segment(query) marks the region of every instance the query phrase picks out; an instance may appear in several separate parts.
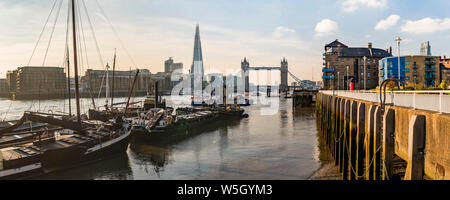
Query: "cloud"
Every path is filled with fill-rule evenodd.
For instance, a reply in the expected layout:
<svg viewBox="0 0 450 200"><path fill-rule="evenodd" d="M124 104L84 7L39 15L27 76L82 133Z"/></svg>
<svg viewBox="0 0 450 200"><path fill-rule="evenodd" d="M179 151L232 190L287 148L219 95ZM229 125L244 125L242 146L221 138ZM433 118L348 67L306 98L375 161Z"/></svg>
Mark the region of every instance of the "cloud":
<svg viewBox="0 0 450 200"><path fill-rule="evenodd" d="M387 0L345 0L343 3L343 11L346 12L353 12L357 10L360 6L363 6L375 8L381 8L386 7L387 3Z"/></svg>
<svg viewBox="0 0 450 200"><path fill-rule="evenodd" d="M386 30L391 27L396 25L400 19L400 16L394 14L394 15L389 16L389 17L378 22L374 28L376 30Z"/></svg>
<svg viewBox="0 0 450 200"><path fill-rule="evenodd" d="M279 38L285 36L285 34L290 33L295 33L295 30L290 29L282 26L278 26L275 30L273 34L273 36Z"/></svg>
<svg viewBox="0 0 450 200"><path fill-rule="evenodd" d="M337 33L339 30L338 24L336 22L329 19L324 19L318 23L315 28L316 36L319 37L326 35L329 35Z"/></svg>
<svg viewBox="0 0 450 200"><path fill-rule="evenodd" d="M427 34L435 32L440 31L450 30L450 18L440 19L436 18L436 19L429 18L425 18L420 20L414 21L409 20L401 27L401 31L406 33L415 34Z"/></svg>

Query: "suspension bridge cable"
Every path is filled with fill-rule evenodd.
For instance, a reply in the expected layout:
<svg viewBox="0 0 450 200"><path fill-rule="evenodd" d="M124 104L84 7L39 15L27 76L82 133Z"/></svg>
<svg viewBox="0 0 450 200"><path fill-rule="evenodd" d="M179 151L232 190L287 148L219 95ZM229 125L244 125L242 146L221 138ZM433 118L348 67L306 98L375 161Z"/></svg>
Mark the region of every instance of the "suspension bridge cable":
<svg viewBox="0 0 450 200"><path fill-rule="evenodd" d="M47 18L45 23L44 24L43 28L40 34L33 50L29 60L27 64L27 66L29 66L36 50L39 43L45 30L45 29L52 14L57 2L57 0L55 0L51 9L50 13Z"/></svg>
<svg viewBox="0 0 450 200"><path fill-rule="evenodd" d="M54 22L51 33L49 39L45 54L44 53L44 58L42 66L45 66L46 59L48 54L48 51L50 47L52 39L58 19L59 19L60 9L61 11L62 3L64 1L60 1L60 2L56 16Z"/></svg>

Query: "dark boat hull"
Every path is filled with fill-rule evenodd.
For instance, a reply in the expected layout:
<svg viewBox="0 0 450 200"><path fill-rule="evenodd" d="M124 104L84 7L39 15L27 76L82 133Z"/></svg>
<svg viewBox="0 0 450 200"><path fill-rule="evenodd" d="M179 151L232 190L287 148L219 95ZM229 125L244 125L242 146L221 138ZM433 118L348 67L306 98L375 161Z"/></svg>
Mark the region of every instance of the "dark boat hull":
<svg viewBox="0 0 450 200"><path fill-rule="evenodd" d="M84 155L82 157L82 161L85 162L89 162L97 160L116 154L124 152L127 150L129 145L129 141L131 137L131 133L130 132L128 133L123 135L123 138L122 136L117 138L110 141L104 142L101 147L97 145L88 149ZM112 142L110 143L107 142Z"/></svg>
<svg viewBox="0 0 450 200"><path fill-rule="evenodd" d="M219 127L225 126L234 123L238 120L243 118L243 112L238 112L225 114L221 114L217 116L198 121L197 120L187 121L173 125L164 129L156 129L149 131L143 128L137 129L132 129L132 137L133 141L144 141L154 143L168 143L180 141L187 138L201 133L207 131L211 131L215 130Z"/></svg>

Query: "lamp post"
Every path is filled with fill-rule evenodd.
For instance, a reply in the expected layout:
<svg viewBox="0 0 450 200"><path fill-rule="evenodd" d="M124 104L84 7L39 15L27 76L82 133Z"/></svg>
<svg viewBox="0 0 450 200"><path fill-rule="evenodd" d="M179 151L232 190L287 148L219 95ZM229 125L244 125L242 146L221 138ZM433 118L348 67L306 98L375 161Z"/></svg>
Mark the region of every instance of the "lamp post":
<svg viewBox="0 0 450 200"><path fill-rule="evenodd" d="M401 84L401 73L400 58L400 42L403 40L399 37L398 37L394 40L397 42L398 52L398 76L400 84Z"/></svg>
<svg viewBox="0 0 450 200"><path fill-rule="evenodd" d="M340 85L340 72L337 72L338 80L338 84L337 88L341 88L339 87Z"/></svg>
<svg viewBox="0 0 450 200"><path fill-rule="evenodd" d="M346 81L347 83L347 87L346 87L348 91L348 83L349 85L348 80L348 73L349 67L347 64L346 69L346 74L347 80Z"/></svg>
<svg viewBox="0 0 450 200"><path fill-rule="evenodd" d="M367 57L365 56L363 57L364 61L364 90L367 90L366 85L366 78L367 80L366 73L366 63Z"/></svg>

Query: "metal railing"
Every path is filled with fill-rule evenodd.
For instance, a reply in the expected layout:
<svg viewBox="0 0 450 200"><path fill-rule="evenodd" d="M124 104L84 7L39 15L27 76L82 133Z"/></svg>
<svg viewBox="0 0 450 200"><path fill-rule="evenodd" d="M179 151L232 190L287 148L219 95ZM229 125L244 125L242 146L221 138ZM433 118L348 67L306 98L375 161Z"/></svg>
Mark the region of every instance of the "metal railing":
<svg viewBox="0 0 450 200"><path fill-rule="evenodd" d="M450 113L450 90L431 90L427 91L386 91L386 104L404 107L408 107L414 109L418 109L438 112L441 113ZM320 93L350 98L366 101L372 102L376 102L380 103L380 97L381 93L378 91L360 91L329 90L325 91L320 91Z"/></svg>

